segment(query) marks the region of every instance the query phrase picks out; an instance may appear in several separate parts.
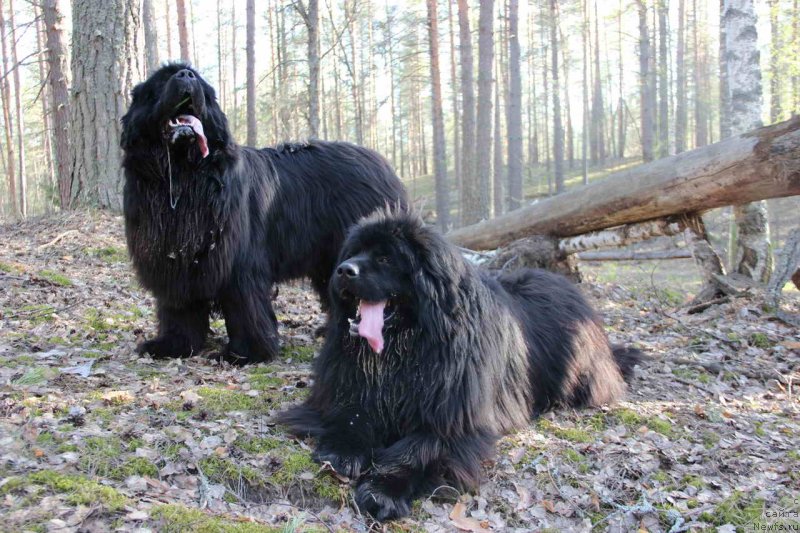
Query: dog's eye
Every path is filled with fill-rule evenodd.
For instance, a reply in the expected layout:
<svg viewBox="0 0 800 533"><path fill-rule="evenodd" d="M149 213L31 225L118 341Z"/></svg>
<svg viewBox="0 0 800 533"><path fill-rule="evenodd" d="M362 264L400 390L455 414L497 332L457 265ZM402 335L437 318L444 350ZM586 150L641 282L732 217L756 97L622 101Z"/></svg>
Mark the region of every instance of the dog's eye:
<svg viewBox="0 0 800 533"><path fill-rule="evenodd" d="M378 264L385 265L389 263L389 258L386 256L379 256L377 259Z"/></svg>

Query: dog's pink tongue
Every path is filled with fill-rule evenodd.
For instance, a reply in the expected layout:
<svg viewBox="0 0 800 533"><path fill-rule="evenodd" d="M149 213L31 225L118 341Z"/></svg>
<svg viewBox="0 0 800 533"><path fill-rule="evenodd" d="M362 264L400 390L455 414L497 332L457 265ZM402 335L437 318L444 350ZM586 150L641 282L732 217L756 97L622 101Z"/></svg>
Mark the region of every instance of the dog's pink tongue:
<svg viewBox="0 0 800 533"><path fill-rule="evenodd" d="M372 302L368 302L361 300L359 307L359 311L361 318L358 327L358 331L359 335L367 340L370 346L377 354L383 350L384 342L382 331L384 319L383 313L386 301Z"/></svg>
<svg viewBox="0 0 800 533"><path fill-rule="evenodd" d="M179 123L189 125L195 133L197 137L197 141L203 157L204 159L209 153L209 151L202 123L199 119L192 115L180 115L175 119Z"/></svg>

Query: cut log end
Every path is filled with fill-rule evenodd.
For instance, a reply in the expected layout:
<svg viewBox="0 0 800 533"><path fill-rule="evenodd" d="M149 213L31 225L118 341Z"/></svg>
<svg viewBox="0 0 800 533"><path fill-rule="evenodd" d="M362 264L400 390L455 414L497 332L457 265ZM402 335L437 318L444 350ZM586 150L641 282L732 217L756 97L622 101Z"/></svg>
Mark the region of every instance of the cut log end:
<svg viewBox="0 0 800 533"><path fill-rule="evenodd" d="M576 282L583 281L578 266L577 258L573 255L568 255L559 249L558 239L539 235L515 241L505 247L498 250L491 262L487 265L490 269L505 270L513 270L521 268L541 268L564 275Z"/></svg>

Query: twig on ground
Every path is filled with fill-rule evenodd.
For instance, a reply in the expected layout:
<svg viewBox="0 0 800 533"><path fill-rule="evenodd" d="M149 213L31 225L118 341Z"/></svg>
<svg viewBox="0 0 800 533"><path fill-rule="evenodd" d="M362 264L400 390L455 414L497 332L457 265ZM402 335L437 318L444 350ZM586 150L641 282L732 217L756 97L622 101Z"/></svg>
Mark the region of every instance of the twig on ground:
<svg viewBox="0 0 800 533"><path fill-rule="evenodd" d="M78 229L72 229L64 232L60 234L50 241L37 247L37 251L40 252L52 246L53 246L59 242L64 238L70 235L79 233Z"/></svg>

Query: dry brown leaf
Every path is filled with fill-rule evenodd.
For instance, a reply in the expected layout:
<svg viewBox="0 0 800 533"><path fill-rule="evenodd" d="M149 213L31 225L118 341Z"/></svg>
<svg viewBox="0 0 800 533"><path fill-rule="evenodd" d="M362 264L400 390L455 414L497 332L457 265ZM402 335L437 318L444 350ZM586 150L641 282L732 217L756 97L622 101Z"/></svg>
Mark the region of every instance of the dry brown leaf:
<svg viewBox="0 0 800 533"><path fill-rule="evenodd" d="M483 526L482 523L472 518L465 516L466 510L466 506L461 502L457 502L454 506L449 516L452 524L458 529L475 533L488 533L492 531Z"/></svg>
<svg viewBox="0 0 800 533"><path fill-rule="evenodd" d="M102 395L103 401L108 405L121 405L130 403L134 401L134 397L130 392L125 390L119 391L110 391Z"/></svg>
<svg viewBox="0 0 800 533"><path fill-rule="evenodd" d="M554 504L551 500L544 499L546 500L542 500L541 504L547 511L551 513L555 513L556 512Z"/></svg>

